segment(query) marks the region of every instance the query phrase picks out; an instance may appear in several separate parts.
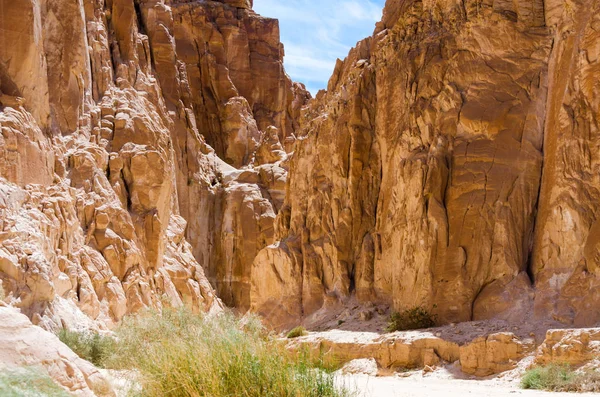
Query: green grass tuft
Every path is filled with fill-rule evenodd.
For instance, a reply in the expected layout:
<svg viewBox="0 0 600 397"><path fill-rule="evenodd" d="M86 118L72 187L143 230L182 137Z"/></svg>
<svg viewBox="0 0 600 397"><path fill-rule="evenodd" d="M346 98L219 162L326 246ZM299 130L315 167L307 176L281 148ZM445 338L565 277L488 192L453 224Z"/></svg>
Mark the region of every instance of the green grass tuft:
<svg viewBox="0 0 600 397"><path fill-rule="evenodd" d="M286 337L290 339L308 335L308 333L307 331L304 327L300 326L299 326L294 328L287 333Z"/></svg>
<svg viewBox="0 0 600 397"><path fill-rule="evenodd" d="M212 397L239 396L250 397L340 397L348 395L345 391L336 389L333 375L314 366L313 362L305 358L295 356L288 352L282 344L266 333L257 321L237 318L229 314L208 318L194 314L187 310L176 310L168 309L161 313L147 312L126 319L115 331L119 342L106 362L110 368L134 370L138 373L143 395L173 397L183 396Z"/></svg>
<svg viewBox="0 0 600 397"><path fill-rule="evenodd" d="M521 387L525 389L531 389L561 392L596 392L600 391L600 372L596 370L587 370L580 372L575 371L567 364L552 364L545 366L535 367L527 370L521 380Z"/></svg>
<svg viewBox="0 0 600 397"><path fill-rule="evenodd" d="M68 393L59 386L53 382L51 378L46 374L33 368L18 368L10 370L5 370L0 375L0 396L5 397L68 397Z"/></svg>
<svg viewBox="0 0 600 397"><path fill-rule="evenodd" d="M392 313L388 324L387 331L390 332L421 329L434 327L436 325L437 317L436 315L432 315L428 310L420 306L419 306L406 310L402 312L398 312Z"/></svg>
<svg viewBox="0 0 600 397"><path fill-rule="evenodd" d="M567 365L552 364L547 366L532 368L525 373L521 380L521 387L525 389L550 390L562 390L573 382L575 375L570 367Z"/></svg>
<svg viewBox="0 0 600 397"><path fill-rule="evenodd" d="M116 342L113 337L101 335L97 333L89 332L84 332L70 331L64 328L59 331L58 338L80 357L91 362L96 366L105 368L107 358L116 350Z"/></svg>

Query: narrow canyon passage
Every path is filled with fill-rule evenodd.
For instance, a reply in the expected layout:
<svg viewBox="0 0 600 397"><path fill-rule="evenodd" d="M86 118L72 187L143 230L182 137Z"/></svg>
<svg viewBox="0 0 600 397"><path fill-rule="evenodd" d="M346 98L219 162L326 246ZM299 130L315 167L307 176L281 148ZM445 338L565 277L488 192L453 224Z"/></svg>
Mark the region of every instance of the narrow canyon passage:
<svg viewBox="0 0 600 397"><path fill-rule="evenodd" d="M600 225L600 0L388 0L370 36L359 41L335 66L325 89L318 91L292 79L283 67L286 54L281 32L311 15L297 0L272 9L287 15L284 26L269 15L258 15L251 0L0 0L0 316L6 320L0 331L10 343L0 343L0 367L39 365L64 389L89 395L112 395L107 377L53 336L62 330L116 336L130 318L177 309L192 317L228 313L258 315L272 337L293 353L302 347L340 359L336 370L355 360L375 359L376 370L386 374L428 367L432 369L431 395L445 389L444 369L454 365L464 374L480 377L529 370L522 363L545 367L563 361L589 376L600 350ZM370 20L356 10L380 11L376 3L339 0L339 8L361 20ZM39 356L19 354L14 334L22 330L28 346L45 342ZM326 30L344 28L323 11L317 18L323 42L332 37ZM501 393L488 383L466 382L463 387L471 393ZM373 379L374 388L396 388L394 379ZM290 44L288 58L312 58ZM405 394L425 380L407 379ZM294 360L279 365L296 372ZM293 328L297 337L283 338Z"/></svg>

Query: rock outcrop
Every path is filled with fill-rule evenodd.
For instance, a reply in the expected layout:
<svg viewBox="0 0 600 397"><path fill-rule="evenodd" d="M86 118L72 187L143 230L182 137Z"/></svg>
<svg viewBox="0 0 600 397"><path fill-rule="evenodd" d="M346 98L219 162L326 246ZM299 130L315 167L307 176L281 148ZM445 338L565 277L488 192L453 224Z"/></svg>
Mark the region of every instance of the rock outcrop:
<svg viewBox="0 0 600 397"><path fill-rule="evenodd" d="M571 329L549 330L543 343L538 349L536 357L536 363L542 365L552 363L564 363L577 366L591 361L597 359L600 353L600 330L596 329Z"/></svg>
<svg viewBox="0 0 600 397"><path fill-rule="evenodd" d="M430 371L440 367L460 369L465 374L482 377L498 374L515 369L518 374L528 367L552 364L569 364L575 368L585 366L597 366L597 359L600 352L600 332L597 328L585 329L552 329L547 331L542 343L536 348L535 338L524 336L524 329L516 329L518 335L511 332L496 332L485 328L484 322L461 323L459 327L449 326L427 330L396 332L383 335L376 333L334 330L314 333L286 341L288 348L293 352L311 355L344 368L342 372L353 372L352 366L357 365L356 371L361 372L360 363L369 370L368 362L372 361L375 367L373 375L385 375L392 371L415 369Z"/></svg>
<svg viewBox="0 0 600 397"><path fill-rule="evenodd" d="M75 396L88 396L111 397L115 396L109 381L90 363L80 358L65 345L53 334L33 325L25 315L19 313L15 308L0 307L0 349L0 370L4 371L27 367L45 371L61 386Z"/></svg>
<svg viewBox="0 0 600 397"><path fill-rule="evenodd" d="M111 327L128 314L144 308L186 304L198 311L218 311L224 303L249 308L250 274L255 253L273 242L273 221L282 203L287 171L287 157L295 139L300 109L311 96L301 85L293 83L283 70L283 51L277 21L254 14L251 1L86 0L66 1L29 0L21 2L0 0L0 275L7 302L21 309L35 323L49 329L60 327Z"/></svg>
<svg viewBox="0 0 600 397"><path fill-rule="evenodd" d="M285 202L276 220L276 242L259 253L252 268L252 309L272 319L273 325L286 326L331 304L356 296L361 302L385 302L398 311L422 305L437 314L441 323L494 318L517 321L534 310L537 317L581 326L597 323L596 218L598 201L595 173L599 65L598 0L563 2L531 0L513 1L389 1L373 36L362 41L336 67L326 92L321 92L302 115L300 134L290 166Z"/></svg>
<svg viewBox="0 0 600 397"><path fill-rule="evenodd" d="M460 362L462 371L468 374L479 376L486 376L503 372L515 368L517 364L525 355L527 348L514 334L506 332L480 337L465 345L460 347Z"/></svg>
<svg viewBox="0 0 600 397"><path fill-rule="evenodd" d="M279 40L278 21L254 14L248 1L195 2L185 1L145 1L140 3L140 14L148 35L153 62L167 108L177 115L171 128L174 147L178 198L181 215L189 222L185 233L193 248L194 256L205 270L221 298L226 304L244 309L250 308L250 276L253 259L260 250L273 242L273 222L281 205L287 172L286 159L295 139L300 109L311 96L302 86L292 82L283 70L283 47Z"/></svg>
<svg viewBox="0 0 600 397"><path fill-rule="evenodd" d="M531 349L530 344L524 342L511 333L497 333L478 337L470 341L460 343L456 337L447 339L430 332L404 332L381 335L375 333L340 331L328 331L298 338L288 343L289 350L307 352L316 357L322 357L340 366L354 360L373 359L382 373L387 370L431 368L454 363L465 373L481 377L500 373L515 368L517 364Z"/></svg>

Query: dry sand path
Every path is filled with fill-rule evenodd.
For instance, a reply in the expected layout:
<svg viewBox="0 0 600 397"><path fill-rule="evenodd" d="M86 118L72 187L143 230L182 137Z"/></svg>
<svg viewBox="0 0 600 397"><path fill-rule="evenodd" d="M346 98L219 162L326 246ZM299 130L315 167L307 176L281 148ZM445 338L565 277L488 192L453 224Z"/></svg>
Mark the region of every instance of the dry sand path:
<svg viewBox="0 0 600 397"><path fill-rule="evenodd" d="M519 389L518 384L508 383L502 383L492 380L455 380L424 377L423 378L377 377L362 375L343 376L337 380L347 385L352 391L356 391L359 397L484 397L525 396L534 397L538 396L555 397L599 396L600 393L554 393Z"/></svg>

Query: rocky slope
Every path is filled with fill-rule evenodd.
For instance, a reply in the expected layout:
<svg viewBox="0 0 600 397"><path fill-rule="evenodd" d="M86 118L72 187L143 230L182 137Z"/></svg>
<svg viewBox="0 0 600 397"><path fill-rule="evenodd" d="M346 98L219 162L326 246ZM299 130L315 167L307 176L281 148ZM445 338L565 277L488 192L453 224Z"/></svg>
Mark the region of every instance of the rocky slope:
<svg viewBox="0 0 600 397"><path fill-rule="evenodd" d="M512 1L389 1L373 36L359 43L343 62L339 61L326 92L321 92L304 114L292 162L285 203L276 221L277 242L259 253L253 265L252 308L284 325L355 296L360 302L385 302L400 310L422 305L435 312L442 323L497 318L518 321L534 312L536 318L580 326L598 323L597 215L598 209L596 166L600 92L599 1L589 0L563 2L535 0Z"/></svg>

